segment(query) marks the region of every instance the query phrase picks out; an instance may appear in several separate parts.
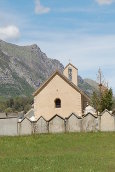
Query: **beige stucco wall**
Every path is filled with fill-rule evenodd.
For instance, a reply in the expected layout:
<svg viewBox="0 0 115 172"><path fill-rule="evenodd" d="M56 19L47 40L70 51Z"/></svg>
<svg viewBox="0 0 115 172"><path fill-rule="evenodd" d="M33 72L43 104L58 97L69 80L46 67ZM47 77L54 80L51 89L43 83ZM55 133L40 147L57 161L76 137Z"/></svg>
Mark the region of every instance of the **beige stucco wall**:
<svg viewBox="0 0 115 172"><path fill-rule="evenodd" d="M101 117L101 121L100 126L101 124L100 128L101 126L101 131L115 131L115 126L114 122L115 124L114 117L109 114L109 112L105 111L105 112Z"/></svg>
<svg viewBox="0 0 115 172"><path fill-rule="evenodd" d="M63 73L68 79L68 68L72 68L72 82L76 85L78 85L78 70L71 65L70 64L64 69Z"/></svg>
<svg viewBox="0 0 115 172"><path fill-rule="evenodd" d="M63 117L63 118L68 117L73 111L73 113L81 115L82 114L81 101L81 94L78 92L67 83L58 75L56 75L48 84L45 88L41 90L41 91L38 95L34 97L34 106L35 118L37 119L41 116L42 116L47 120L48 120L54 116L56 114L57 114ZM60 98L61 100L61 108L55 108L55 106L54 102L56 98Z"/></svg>

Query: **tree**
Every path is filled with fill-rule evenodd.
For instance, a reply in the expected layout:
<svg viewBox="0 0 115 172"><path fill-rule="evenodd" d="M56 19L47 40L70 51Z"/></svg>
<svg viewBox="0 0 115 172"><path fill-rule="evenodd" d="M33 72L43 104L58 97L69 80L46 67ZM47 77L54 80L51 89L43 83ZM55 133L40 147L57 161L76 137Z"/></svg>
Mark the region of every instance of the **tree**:
<svg viewBox="0 0 115 172"><path fill-rule="evenodd" d="M0 112L4 112L7 107L5 102L0 102Z"/></svg>
<svg viewBox="0 0 115 172"><path fill-rule="evenodd" d="M2 101L0 101L0 112L19 112L23 111L27 112L31 107L33 103L33 97L15 97L17 98L12 98Z"/></svg>
<svg viewBox="0 0 115 172"><path fill-rule="evenodd" d="M5 109L5 113L12 113L13 112L12 108L8 107L10 108Z"/></svg>
<svg viewBox="0 0 115 172"><path fill-rule="evenodd" d="M101 100L101 112L105 110L106 109L110 111L111 109L112 111L113 101L113 93L111 88L109 89L107 89L103 92Z"/></svg>
<svg viewBox="0 0 115 172"><path fill-rule="evenodd" d="M98 94L95 92L93 92L93 95L91 101L92 106L95 108L97 113L98 113L99 110L100 112L100 103L99 94Z"/></svg>
<svg viewBox="0 0 115 172"><path fill-rule="evenodd" d="M98 73L98 77L99 85L98 83L99 89L98 91L93 93L92 100L92 104L96 110L98 114L98 110L100 112L102 112L106 109L108 110L112 110L113 102L113 93L111 87L109 90L108 85L109 84L105 82L103 78L103 73L102 75L101 69L99 69Z"/></svg>
<svg viewBox="0 0 115 172"><path fill-rule="evenodd" d="M29 104L27 104L24 108L24 112L26 113L30 110L32 106Z"/></svg>
<svg viewBox="0 0 115 172"><path fill-rule="evenodd" d="M113 93L111 88L109 89L107 89L102 92L101 91L101 96L100 98L99 93L94 92L92 98L92 104L94 108L95 108L97 112L102 112L106 109L110 111L111 109L112 111L113 103Z"/></svg>
<svg viewBox="0 0 115 172"><path fill-rule="evenodd" d="M113 104L112 109L114 109L115 111L115 98L113 98Z"/></svg>

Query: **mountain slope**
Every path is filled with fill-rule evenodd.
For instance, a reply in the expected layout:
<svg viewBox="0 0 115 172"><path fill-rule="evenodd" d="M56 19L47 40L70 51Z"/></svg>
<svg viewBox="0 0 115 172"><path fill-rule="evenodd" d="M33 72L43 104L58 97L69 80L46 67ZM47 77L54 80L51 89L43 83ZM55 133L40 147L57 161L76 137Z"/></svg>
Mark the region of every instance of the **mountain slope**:
<svg viewBox="0 0 115 172"><path fill-rule="evenodd" d="M32 93L39 85L41 83L46 79L47 79L49 75L57 69L61 71L63 70L63 66L59 61L47 58L47 57L40 49L37 45L25 46L19 46L4 42L5 41L0 41L0 96L11 96L24 95L28 95Z"/></svg>
<svg viewBox="0 0 115 172"><path fill-rule="evenodd" d="M5 42L1 40L0 43L0 96L6 97L17 96L22 96L31 95L36 88L44 81L57 69L62 72L64 68L62 64L57 60L48 58L40 49L37 45L24 46L20 46L8 43ZM78 79L79 84L78 86L86 93L90 96L95 90L95 88L86 81L84 80L79 76Z"/></svg>
<svg viewBox="0 0 115 172"><path fill-rule="evenodd" d="M83 80L96 90L100 89L99 88L98 83L95 81L91 79L86 78L86 79Z"/></svg>
<svg viewBox="0 0 115 172"><path fill-rule="evenodd" d="M78 76L78 85L80 89L83 90L87 95L91 97L94 91L97 91L97 87L95 87L92 85L91 82L87 82L88 80L87 79L82 79L80 76ZM94 83L95 83L95 80ZM90 80L90 79L89 79ZM93 80L92 81L93 81Z"/></svg>

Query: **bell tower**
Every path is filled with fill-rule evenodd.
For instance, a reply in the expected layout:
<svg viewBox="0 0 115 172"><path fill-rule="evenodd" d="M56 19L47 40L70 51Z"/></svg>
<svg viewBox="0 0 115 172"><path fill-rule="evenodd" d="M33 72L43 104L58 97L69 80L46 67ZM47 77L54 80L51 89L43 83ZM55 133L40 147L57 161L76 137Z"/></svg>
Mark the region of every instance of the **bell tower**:
<svg viewBox="0 0 115 172"><path fill-rule="evenodd" d="M65 68L63 72L64 75L73 83L77 86L78 84L78 69L70 63L65 67Z"/></svg>

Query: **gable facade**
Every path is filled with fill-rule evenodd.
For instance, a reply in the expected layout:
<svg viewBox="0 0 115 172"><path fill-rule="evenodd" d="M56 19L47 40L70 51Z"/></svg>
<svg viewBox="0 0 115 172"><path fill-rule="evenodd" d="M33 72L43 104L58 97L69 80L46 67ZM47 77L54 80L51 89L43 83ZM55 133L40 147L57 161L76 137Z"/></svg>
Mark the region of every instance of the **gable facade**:
<svg viewBox="0 0 115 172"><path fill-rule="evenodd" d="M73 88L58 75L54 75L56 76L39 92L39 94L34 97L34 107L35 117L38 118L41 116L42 116L47 120L49 120L55 114L63 115L63 117L66 117L73 112L77 114L82 114L82 113L81 94ZM57 108L56 109L55 102L56 99L60 99L61 101L61 107Z"/></svg>

